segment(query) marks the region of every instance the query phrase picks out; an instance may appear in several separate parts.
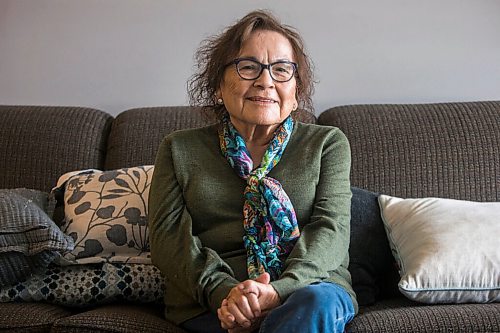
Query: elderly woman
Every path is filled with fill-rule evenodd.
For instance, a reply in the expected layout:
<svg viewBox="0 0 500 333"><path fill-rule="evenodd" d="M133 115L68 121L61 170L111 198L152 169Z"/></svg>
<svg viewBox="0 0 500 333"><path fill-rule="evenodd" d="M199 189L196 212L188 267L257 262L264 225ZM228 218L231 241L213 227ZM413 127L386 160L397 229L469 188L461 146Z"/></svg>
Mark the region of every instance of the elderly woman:
<svg viewBox="0 0 500 333"><path fill-rule="evenodd" d="M350 152L348 142L340 129L302 123L293 119L297 109L311 110L312 70L300 36L290 27L283 25L267 12L257 11L248 14L220 35L207 40L198 51L199 70L190 81L189 90L192 104L204 106L218 116L218 124L202 128L175 132L164 139L158 151L150 194L150 238L152 261L164 273L166 286L166 318L192 332L254 332L341 332L357 311L357 305L347 269L350 222Z"/></svg>

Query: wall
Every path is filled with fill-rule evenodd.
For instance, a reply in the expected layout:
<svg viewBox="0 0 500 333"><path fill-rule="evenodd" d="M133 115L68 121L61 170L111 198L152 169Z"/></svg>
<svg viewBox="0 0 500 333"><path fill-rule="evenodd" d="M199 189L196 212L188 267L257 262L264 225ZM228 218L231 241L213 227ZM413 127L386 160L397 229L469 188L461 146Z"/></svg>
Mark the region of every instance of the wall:
<svg viewBox="0 0 500 333"><path fill-rule="evenodd" d="M186 81L193 72L193 54L202 39L216 33L253 8L270 8L284 21L296 27L305 38L309 52L315 64L318 83L314 100L317 113L335 105L365 103L403 103L500 99L500 0L425 0L419 1L397 0L364 1L354 0L329 0L313 1L291 0L257 1L219 0L204 1L183 0L0 0L0 104L80 105L99 108L115 114L130 107L187 104Z"/></svg>

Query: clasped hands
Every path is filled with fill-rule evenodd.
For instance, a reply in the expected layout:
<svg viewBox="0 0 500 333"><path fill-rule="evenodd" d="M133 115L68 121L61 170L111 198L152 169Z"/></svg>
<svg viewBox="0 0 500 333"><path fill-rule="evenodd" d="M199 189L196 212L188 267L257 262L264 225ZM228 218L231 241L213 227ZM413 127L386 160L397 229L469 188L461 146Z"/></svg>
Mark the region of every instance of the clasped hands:
<svg viewBox="0 0 500 333"><path fill-rule="evenodd" d="M231 290L228 295L223 301L217 312L222 328L227 330L231 333L244 333L256 330L269 311L280 305L280 299L278 294L270 283L270 277L268 273L264 273L254 280L247 280L240 283Z"/></svg>

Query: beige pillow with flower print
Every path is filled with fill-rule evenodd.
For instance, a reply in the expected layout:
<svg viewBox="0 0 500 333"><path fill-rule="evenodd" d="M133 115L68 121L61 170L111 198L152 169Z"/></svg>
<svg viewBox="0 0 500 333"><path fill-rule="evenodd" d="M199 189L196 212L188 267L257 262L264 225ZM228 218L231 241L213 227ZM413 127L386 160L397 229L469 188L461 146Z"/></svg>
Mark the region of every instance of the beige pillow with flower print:
<svg viewBox="0 0 500 333"><path fill-rule="evenodd" d="M61 261L62 264L82 264L106 262L115 263L132 263L151 264L147 220L147 209L149 192L154 166L139 166L135 167L108 171L86 170L67 173L60 177L55 191L62 191L64 195L64 219L61 228L66 234L72 237L75 243L75 247L73 251L66 253Z"/></svg>

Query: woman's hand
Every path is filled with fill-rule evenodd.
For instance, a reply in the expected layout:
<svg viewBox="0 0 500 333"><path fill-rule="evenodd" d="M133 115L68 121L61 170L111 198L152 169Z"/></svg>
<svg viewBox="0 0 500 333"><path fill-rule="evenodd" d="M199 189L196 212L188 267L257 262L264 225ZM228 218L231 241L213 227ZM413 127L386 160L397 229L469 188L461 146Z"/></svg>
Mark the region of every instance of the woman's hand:
<svg viewBox="0 0 500 333"><path fill-rule="evenodd" d="M217 311L218 317L221 322L222 329L231 329L239 327L242 328L247 328L251 327L256 318L260 316L261 312L259 303L255 294L251 294L247 295L243 294L241 290L236 287L230 291L227 297L223 301L221 306Z"/></svg>
<svg viewBox="0 0 500 333"><path fill-rule="evenodd" d="M255 331L259 328L262 321L265 317L258 317L254 319L244 323L243 325L238 324L235 320L229 322L224 320L224 315L220 315L225 312L224 308L227 308L227 301L228 300L224 299L221 307L218 311L219 318L221 321L221 326L223 329L227 329L229 333L250 333ZM233 319L235 317L230 317Z"/></svg>
<svg viewBox="0 0 500 333"><path fill-rule="evenodd" d="M256 295L260 308L261 313L266 313L273 309L281 304L281 301L279 295L270 283L270 276L268 273L264 273L254 280L247 280L237 285L236 288L240 289L245 295Z"/></svg>
<svg viewBox="0 0 500 333"><path fill-rule="evenodd" d="M233 332L243 332L249 329L256 329L255 324L259 325L262 320L268 312L280 304L279 296L273 287L269 284L270 278L269 273L265 273L254 280L247 280L234 287L223 302L217 312L222 328L230 330L236 330ZM243 331L240 329L246 329Z"/></svg>

